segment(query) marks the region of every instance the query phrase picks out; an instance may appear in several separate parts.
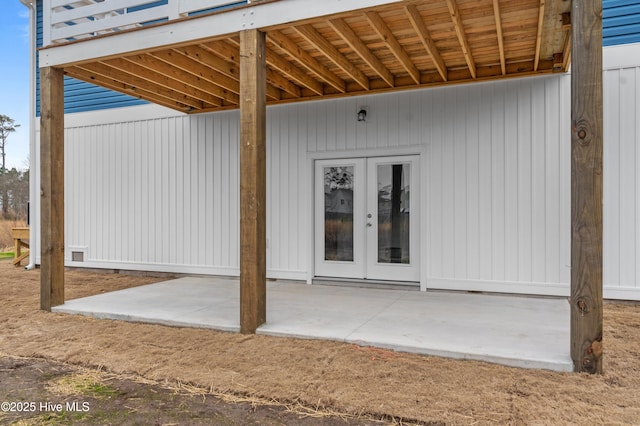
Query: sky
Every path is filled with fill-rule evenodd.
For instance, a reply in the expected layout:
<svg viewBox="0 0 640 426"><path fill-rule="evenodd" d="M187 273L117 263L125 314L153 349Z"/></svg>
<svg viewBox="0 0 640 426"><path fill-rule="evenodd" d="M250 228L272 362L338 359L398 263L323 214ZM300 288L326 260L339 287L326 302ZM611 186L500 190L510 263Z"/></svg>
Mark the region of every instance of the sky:
<svg viewBox="0 0 640 426"><path fill-rule="evenodd" d="M2 48L2 56L0 60L0 114L8 116L21 126L8 137L6 149L6 165L8 169L14 168L22 170L29 168L29 82L30 78L29 43L29 10L18 0L2 0L4 10L0 15L0 41Z"/></svg>

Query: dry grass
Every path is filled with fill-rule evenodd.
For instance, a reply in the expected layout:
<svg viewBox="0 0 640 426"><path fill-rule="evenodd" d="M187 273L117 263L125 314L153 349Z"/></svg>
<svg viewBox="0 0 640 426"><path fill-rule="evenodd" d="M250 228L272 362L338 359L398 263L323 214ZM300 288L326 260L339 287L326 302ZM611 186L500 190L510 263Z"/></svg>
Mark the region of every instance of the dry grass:
<svg viewBox="0 0 640 426"><path fill-rule="evenodd" d="M17 220L0 220L0 252L7 252L13 251L14 247L13 239L12 234L12 227L18 227L27 226L25 221Z"/></svg>

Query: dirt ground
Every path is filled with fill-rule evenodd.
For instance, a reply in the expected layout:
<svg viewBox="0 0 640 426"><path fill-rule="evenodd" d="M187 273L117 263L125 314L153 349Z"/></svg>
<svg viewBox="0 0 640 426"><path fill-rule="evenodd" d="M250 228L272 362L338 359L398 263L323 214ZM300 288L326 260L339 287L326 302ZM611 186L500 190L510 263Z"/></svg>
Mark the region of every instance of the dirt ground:
<svg viewBox="0 0 640 426"><path fill-rule="evenodd" d="M364 425L381 422L365 418L357 419L317 412L294 405L268 405L263 402L230 395L213 396L198 388L183 384L156 383L136 376L108 373L101 369L89 369L39 358L19 358L0 355L0 401L10 404L0 411L0 424L9 423L19 425L56 425L65 426L71 424L116 425L208 425L212 424L233 425L318 425L335 426Z"/></svg>
<svg viewBox="0 0 640 426"><path fill-rule="evenodd" d="M128 380L141 386L146 383L158 393L163 389L173 395L199 397L180 404L197 411L199 401L217 396L232 401L246 400L253 407L271 411L261 419L246 421L266 424L271 420L285 424L300 424L304 413L317 413L308 424L349 424L346 419L363 424L374 424L381 419L386 423L451 424L640 424L640 303L606 303L604 315L605 374L596 376L510 368L476 361L462 361L400 353L333 342L258 336L95 319L39 311L39 272L12 267L10 260L0 263L0 361L0 371L17 371L1 365L46 362L63 372L44 376L91 374L104 375L95 382L119 394L120 382ZM68 299L159 281L157 277L89 273L75 270L67 273L66 295ZM0 394L12 401L45 398L35 390L27 390L17 394ZM167 418L144 422L188 424L197 422ZM36 384L50 392L50 379L36 377ZM99 397L89 393L84 401L96 404ZM0 373L2 389L12 384ZM9 413L0 413L0 423L11 419ZM327 412L339 416L325 418L320 416ZM210 417L212 424L228 424ZM66 402L67 395L51 402ZM294 407L297 413L287 412L287 407ZM231 418L242 423L242 415Z"/></svg>

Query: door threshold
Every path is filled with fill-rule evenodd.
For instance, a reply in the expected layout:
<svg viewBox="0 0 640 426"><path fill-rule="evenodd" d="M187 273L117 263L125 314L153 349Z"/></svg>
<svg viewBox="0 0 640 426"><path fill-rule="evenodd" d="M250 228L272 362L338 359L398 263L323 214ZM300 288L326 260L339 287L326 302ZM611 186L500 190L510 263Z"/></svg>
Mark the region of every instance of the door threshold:
<svg viewBox="0 0 640 426"><path fill-rule="evenodd" d="M394 289L419 291L420 287L419 282L395 281L381 280L363 279L347 278L325 277L319 277L312 278L312 284L335 286L353 287L360 288Z"/></svg>

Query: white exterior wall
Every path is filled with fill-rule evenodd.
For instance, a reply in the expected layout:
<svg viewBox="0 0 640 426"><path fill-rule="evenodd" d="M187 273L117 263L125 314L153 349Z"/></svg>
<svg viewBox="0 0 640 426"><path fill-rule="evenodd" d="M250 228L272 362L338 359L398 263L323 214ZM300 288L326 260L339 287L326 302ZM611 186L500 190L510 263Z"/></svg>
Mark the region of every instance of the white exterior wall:
<svg viewBox="0 0 640 426"><path fill-rule="evenodd" d="M433 105L445 105L433 110L428 176L429 182L429 287L474 290L534 293L568 295L570 252L570 151L569 104L570 79L567 75L546 78L522 80L505 83L464 87L438 93Z"/></svg>
<svg viewBox="0 0 640 426"><path fill-rule="evenodd" d="M135 121L66 127L66 232L67 258L71 259L71 251L85 251L85 265L126 269L140 269L228 275L237 275L239 262L239 183L238 160L239 116L238 111L204 116L173 116Z"/></svg>
<svg viewBox="0 0 640 426"><path fill-rule="evenodd" d="M570 270L570 75L551 76L270 107L267 113L267 204L268 277L308 280L313 275L313 159L420 153L422 210L422 282L429 288L438 288L556 295L569 295ZM67 265L229 275L239 274L239 225L238 111L184 117L155 106L66 115L66 225ZM640 185L640 149L635 149L640 135L640 63L605 70L605 297L640 299L640 197L636 196ZM356 114L361 105L369 108L366 123L357 122ZM84 263L71 262L71 251L85 251Z"/></svg>
<svg viewBox="0 0 640 426"><path fill-rule="evenodd" d="M604 67L603 84L605 88L603 101L604 105L604 203L603 222L605 236L603 246L604 268L604 296L610 298L631 299L640 300L640 43L605 48L603 56Z"/></svg>

